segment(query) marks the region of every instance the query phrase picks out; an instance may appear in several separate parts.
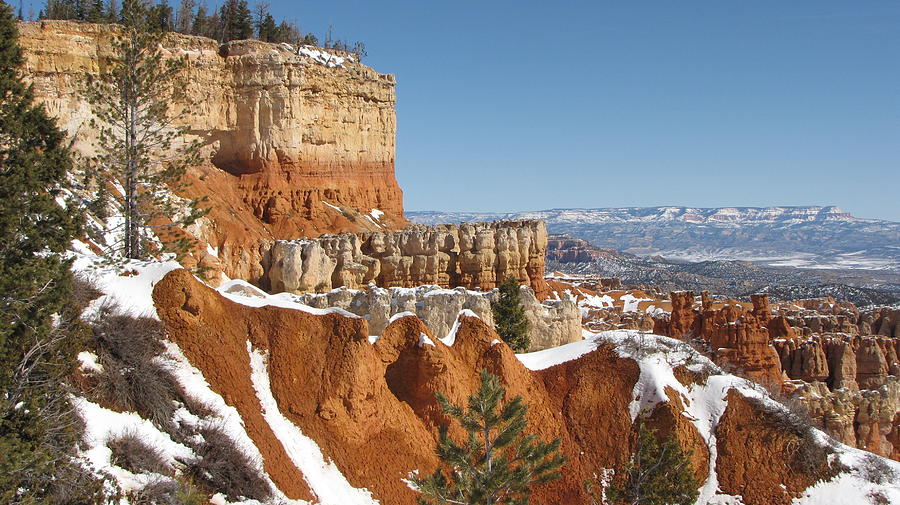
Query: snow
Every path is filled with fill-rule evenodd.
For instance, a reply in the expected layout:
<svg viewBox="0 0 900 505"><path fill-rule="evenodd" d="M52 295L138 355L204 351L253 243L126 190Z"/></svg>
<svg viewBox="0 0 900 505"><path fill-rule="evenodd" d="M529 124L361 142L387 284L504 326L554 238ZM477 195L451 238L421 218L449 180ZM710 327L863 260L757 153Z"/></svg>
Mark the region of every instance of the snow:
<svg viewBox="0 0 900 505"><path fill-rule="evenodd" d="M288 44L284 44L291 50L297 54L304 55L311 58L316 62L330 68L343 67L343 63L346 61L353 61L353 57L341 57L318 48L314 46L299 46L295 48Z"/></svg>
<svg viewBox="0 0 900 505"><path fill-rule="evenodd" d="M267 353L254 349L248 340L247 345L251 368L251 380L261 405L264 418L296 467L301 470L308 485L317 498L320 505L366 505L380 503L366 490L352 487L333 462L327 461L314 441L302 434L299 428L282 414L271 391L267 365Z"/></svg>
<svg viewBox="0 0 900 505"><path fill-rule="evenodd" d="M274 295L267 294L249 284L242 281L232 281L224 285L217 290L221 295L230 300L243 305L256 308L270 306L302 311L308 313L316 315L338 314L350 318L361 318L361 316L353 314L343 309L335 307L322 309L316 308L300 303L295 300L295 296L289 293L281 293ZM248 287L255 294L248 296L239 292L229 292L230 289L237 286Z"/></svg>
<svg viewBox="0 0 900 505"><path fill-rule="evenodd" d="M516 356L530 371L542 370L569 361L576 359L596 349L598 344L593 340L583 340L554 348L529 353L517 354Z"/></svg>
<svg viewBox="0 0 900 505"><path fill-rule="evenodd" d="M384 212L378 209L377 209L372 208L369 214L374 220L379 221L384 214Z"/></svg>
<svg viewBox="0 0 900 505"><path fill-rule="evenodd" d="M331 208L339 212L339 213L343 213L342 209L339 207L329 203L326 201L322 201L322 203Z"/></svg>
<svg viewBox="0 0 900 505"><path fill-rule="evenodd" d="M463 316L468 317L472 317L479 318L474 312L469 309L464 309L459 312L453 325L445 338L440 339L446 346L451 347L455 344L456 335L461 324L461 319Z"/></svg>
<svg viewBox="0 0 900 505"><path fill-rule="evenodd" d="M198 418L182 407L175 412L175 420L183 425L199 427L206 426L218 428L228 437L233 445L251 461L259 462L263 461L262 455L244 427L244 422L236 408L227 404L220 394L213 391L200 371L191 364L184 355L178 345L170 341L163 341L165 348L164 356L166 359L165 364L183 390L193 399L211 411L212 415L202 419ZM303 500L288 500L278 489L260 464L256 469L275 493L274 503L289 505L309 505ZM231 505L256 505L255 501L251 500L246 502L236 502Z"/></svg>
<svg viewBox="0 0 900 505"><path fill-rule="evenodd" d="M578 305L580 306L600 308L608 308L613 307L614 300L611 296L607 295L600 296L594 295L586 295L585 298L580 301Z"/></svg>
<svg viewBox="0 0 900 505"><path fill-rule="evenodd" d="M793 500L791 505L833 505L878 503L871 498L876 492L888 500L883 503L894 504L900 503L900 484L895 482L888 485L877 485L870 482L853 473L841 473L831 480L817 483L806 490L802 496Z"/></svg>
<svg viewBox="0 0 900 505"><path fill-rule="evenodd" d="M80 455L90 463L93 470L109 474L113 476L123 491L139 489L158 477L147 473L136 474L112 464L112 452L108 446L110 442L120 437L133 434L145 444L158 449L166 464L173 469L179 467L178 461L190 461L196 459L196 455L187 447L173 441L169 435L160 431L149 421L132 412L119 413L102 407L81 397L72 397L72 404L78 414L85 422L85 431L83 437L84 447Z"/></svg>
<svg viewBox="0 0 900 505"><path fill-rule="evenodd" d="M393 315L389 318L389 323L392 323L397 320L404 317L417 317L415 313L407 311L403 311L405 312L400 312Z"/></svg>
<svg viewBox="0 0 900 505"><path fill-rule="evenodd" d="M81 316L87 319L94 319L101 307L113 304L117 305L121 313L139 317L147 317L158 318L152 299L152 291L155 284L171 271L183 267L175 260L165 261L146 261L132 260L125 262L120 266L98 263L96 256L92 255L75 253L73 272L91 280L104 295L93 301Z"/></svg>
<svg viewBox="0 0 900 505"><path fill-rule="evenodd" d="M424 333L420 333L418 347L423 348L427 345L432 347L436 347L433 341Z"/></svg>
<svg viewBox="0 0 900 505"><path fill-rule="evenodd" d="M101 373L103 369L102 365L99 363L97 354L87 351L82 351L76 356L80 364L79 369L84 372L97 373Z"/></svg>
<svg viewBox="0 0 900 505"><path fill-rule="evenodd" d="M649 298L637 298L630 294L631 293L626 293L619 298L624 303L623 308L623 312L634 312L638 311L639 303L642 301L653 301Z"/></svg>

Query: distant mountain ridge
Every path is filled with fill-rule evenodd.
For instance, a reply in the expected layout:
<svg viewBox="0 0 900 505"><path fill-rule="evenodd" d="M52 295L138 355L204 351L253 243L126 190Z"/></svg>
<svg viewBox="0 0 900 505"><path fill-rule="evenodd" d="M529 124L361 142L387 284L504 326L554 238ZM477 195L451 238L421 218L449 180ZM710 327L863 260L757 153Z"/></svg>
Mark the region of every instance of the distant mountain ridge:
<svg viewBox="0 0 900 505"><path fill-rule="evenodd" d="M731 260L751 261L767 265L809 268L887 270L900 271L900 222L857 218L835 206L801 206L701 208L673 206L654 207L600 208L590 209L555 209L514 213L407 212L407 218L416 223L430 224L507 219L545 219L550 233L562 233L586 240L599 247L612 248L641 256L657 256L688 261Z"/></svg>

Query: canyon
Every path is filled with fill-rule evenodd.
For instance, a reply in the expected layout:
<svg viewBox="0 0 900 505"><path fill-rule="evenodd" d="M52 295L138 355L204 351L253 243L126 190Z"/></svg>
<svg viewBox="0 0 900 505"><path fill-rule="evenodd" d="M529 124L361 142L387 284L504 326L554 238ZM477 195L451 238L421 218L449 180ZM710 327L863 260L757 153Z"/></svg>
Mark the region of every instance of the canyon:
<svg viewBox="0 0 900 505"><path fill-rule="evenodd" d="M656 214L553 211L493 222L409 224L395 174L395 78L362 65L344 52L246 40L222 44L200 37L169 34L162 45L168 57L186 57L186 102L170 106L190 111L179 119L203 145L203 163L188 170L186 196L209 196L210 213L187 231L199 241L184 265L171 261L130 262L123 268L102 264L88 236L72 248L76 274L96 283L97 298L83 312L88 325L106 314L153 321L165 329L158 354L149 359L175 382L165 401L173 410L172 418L160 424L96 398L87 386L78 392L80 408L117 424L83 415L93 435L85 439L92 465L131 492L146 474L122 468L107 446L127 429L160 442L173 480L204 461L195 449L209 443L202 427L221 427L233 459L248 458L248 474L266 489L254 495L208 489L215 503L415 504L418 495L405 481L413 471L430 473L439 463L433 449L449 420L435 394L462 404L476 389L481 368L498 376L509 400L517 396L529 405L529 431L545 440L557 439L568 461L561 479L533 488L536 503L589 503L585 482L622 467L635 449L636 427L645 422L686 449L700 490L699 503L791 504L802 497L828 495L828 484L900 499L900 466L879 457L900 459L900 312L894 308L864 308L831 299L771 303L767 294L753 294L749 302L625 283L613 274L584 280L546 273L546 265L633 261L638 257L569 237L547 235L561 221L594 226L614 213L620 221L613 230L638 232L637 222L703 223L718 231L748 216L763 224L853 227L858 221L834 208L718 212L662 207ZM75 152L90 157L97 134L89 106L78 92L85 75L97 75L111 59L114 25L45 21L19 24L25 55L24 73L38 97L69 135ZM495 332L491 306L498 284L510 276L519 282L534 352L515 354ZM105 372L98 347L80 352L75 386L102 385ZM784 405L792 399L803 404L809 424ZM886 468L887 483L870 476L873 468ZM181 266L204 267L205 282Z"/></svg>

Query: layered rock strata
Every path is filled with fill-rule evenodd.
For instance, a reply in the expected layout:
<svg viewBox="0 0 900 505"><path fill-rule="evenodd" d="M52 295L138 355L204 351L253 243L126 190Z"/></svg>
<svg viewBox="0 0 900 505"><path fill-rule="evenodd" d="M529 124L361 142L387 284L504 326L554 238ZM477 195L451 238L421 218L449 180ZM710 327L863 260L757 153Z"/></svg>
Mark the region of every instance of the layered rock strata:
<svg viewBox="0 0 900 505"><path fill-rule="evenodd" d="M452 334L461 313L468 311L484 321L489 327L495 327L490 303L498 295L496 290L490 292L472 291L459 287L451 290L433 286L422 286L415 288L372 288L365 290L337 289L325 294L306 294L298 297L298 301L315 308L337 307L366 318L371 335L381 336L391 320L399 314L414 314L425 323L433 335L443 338ZM530 350L537 350L561 345L582 339L580 310L570 298L539 302L531 288L523 286L521 290L524 311L529 323Z"/></svg>
<svg viewBox="0 0 900 505"><path fill-rule="evenodd" d="M402 230L353 234L326 235L316 239L275 242L268 254L264 286L274 292L320 292L343 286L355 289L372 282L381 287L412 287L431 284L446 288L463 287L468 289L491 290L510 276L531 287L539 300L547 296L547 286L544 280L544 258L547 242L546 226L543 222L526 220L429 226L413 225Z"/></svg>
<svg viewBox="0 0 900 505"><path fill-rule="evenodd" d="M188 109L175 123L189 128L188 141L202 141L203 164L190 169L186 179L192 183L186 196L208 196L211 213L193 232L212 252L199 259L233 278L259 278L260 242L318 235L325 232L372 230L404 224L401 192L394 175L395 139L395 78L391 75L381 74L357 62L347 54L305 46L301 48L246 40L221 45L212 39L170 33L162 44L166 57L187 58L184 76L186 103L170 103L172 112ZM35 95L73 138L75 150L90 156L98 132L91 122L91 108L80 92L86 76L95 75L114 57L112 43L118 31L115 25L52 21L19 23L20 43L24 52L23 74L34 86Z"/></svg>

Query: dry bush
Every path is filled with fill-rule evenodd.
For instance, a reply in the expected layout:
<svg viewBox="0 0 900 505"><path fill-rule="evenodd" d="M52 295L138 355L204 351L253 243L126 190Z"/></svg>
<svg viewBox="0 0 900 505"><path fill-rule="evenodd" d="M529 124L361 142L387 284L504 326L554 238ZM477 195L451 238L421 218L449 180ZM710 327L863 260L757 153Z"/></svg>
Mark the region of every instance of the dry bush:
<svg viewBox="0 0 900 505"><path fill-rule="evenodd" d="M80 275L73 275L72 282L72 289L71 296L69 300L70 305L79 313L83 311L92 301L103 295L103 292L99 290L92 280Z"/></svg>
<svg viewBox="0 0 900 505"><path fill-rule="evenodd" d="M866 495L872 505L891 505L890 499L882 492L873 490Z"/></svg>
<svg viewBox="0 0 900 505"><path fill-rule="evenodd" d="M866 479L872 483L881 484L900 482L900 476L884 459L873 454L869 454L865 456L863 463L863 469Z"/></svg>
<svg viewBox="0 0 900 505"><path fill-rule="evenodd" d="M115 497L110 495L110 491L115 486L110 476L99 476L83 467L81 463L72 460L60 463L56 467L53 480L49 484L47 494L44 498L43 504L90 505L106 505L112 502Z"/></svg>
<svg viewBox="0 0 900 505"><path fill-rule="evenodd" d="M150 472L165 475L171 474L172 470L163 451L151 445L142 439L141 435L136 430L127 430L118 436L108 441L107 445L112 453L112 463L133 473L139 473Z"/></svg>
<svg viewBox="0 0 900 505"><path fill-rule="evenodd" d="M160 478L149 483L139 490L129 493L128 499L132 505L206 505L209 501L209 497L196 488L190 481L183 479Z"/></svg>
<svg viewBox="0 0 900 505"><path fill-rule="evenodd" d="M171 372L153 359L165 351L161 341L164 336L164 330L161 322L152 318L123 315L114 313L114 308L103 308L93 327L93 340L103 371L99 375L96 388L91 393L92 398L103 404L117 409L134 411L144 418L163 428L174 428L172 418L176 408L176 402L181 400L181 390Z"/></svg>
<svg viewBox="0 0 900 505"><path fill-rule="evenodd" d="M237 448L232 440L220 426L203 427L200 431L204 441L193 449L200 459L191 465L190 472L195 481L209 489L224 493L229 499L236 500L242 497L263 501L272 496L272 489L262 477L262 462L245 454Z"/></svg>

